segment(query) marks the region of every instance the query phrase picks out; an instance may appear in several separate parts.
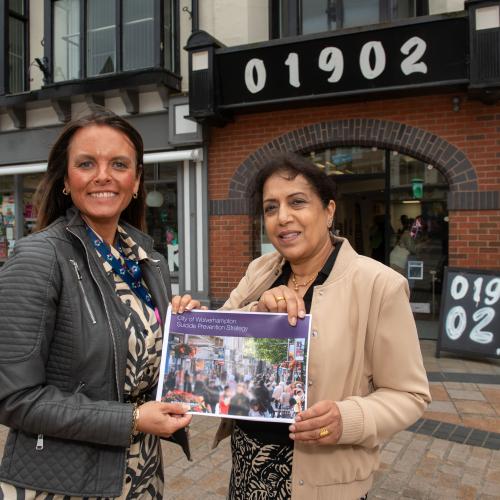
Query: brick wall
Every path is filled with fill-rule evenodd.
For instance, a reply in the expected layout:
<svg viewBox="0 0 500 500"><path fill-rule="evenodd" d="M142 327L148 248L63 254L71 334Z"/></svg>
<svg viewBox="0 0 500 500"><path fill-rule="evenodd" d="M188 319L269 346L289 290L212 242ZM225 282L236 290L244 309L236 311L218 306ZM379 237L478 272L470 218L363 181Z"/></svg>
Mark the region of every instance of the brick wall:
<svg viewBox="0 0 500 500"><path fill-rule="evenodd" d="M223 200L228 198L229 185L235 172L248 156L274 139L293 130L315 123L349 119L372 119L393 121L419 128L438 136L462 151L476 171L478 191L500 191L500 105L485 105L477 101L468 100L466 94L444 94L394 99L382 99L334 105L321 105L292 109L238 115L232 122L221 128L211 128L210 133L208 158L209 200ZM221 215L213 215L210 219L210 263L211 295L216 302L225 299L243 273L252 254L252 231L249 217ZM457 266L500 269L500 210L478 211L450 211L450 265ZM457 113L452 110L452 97L457 95L461 98L460 109Z"/></svg>
<svg viewBox="0 0 500 500"><path fill-rule="evenodd" d="M450 266L470 268L495 269L500 269L500 211L486 211L455 211L450 213L449 240L449 256Z"/></svg>

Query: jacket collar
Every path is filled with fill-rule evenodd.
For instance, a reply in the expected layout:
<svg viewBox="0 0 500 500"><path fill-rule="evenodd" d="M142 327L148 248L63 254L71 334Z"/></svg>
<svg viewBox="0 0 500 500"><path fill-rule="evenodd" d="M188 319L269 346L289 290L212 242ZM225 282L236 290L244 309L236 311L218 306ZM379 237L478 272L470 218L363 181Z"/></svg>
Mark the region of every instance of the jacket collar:
<svg viewBox="0 0 500 500"><path fill-rule="evenodd" d="M153 249L153 239L148 235L144 233L125 221L120 221L119 223L131 238L149 254ZM85 241L86 233L85 224L78 209L74 205L66 211L65 220L66 218L66 226L69 228Z"/></svg>
<svg viewBox="0 0 500 500"><path fill-rule="evenodd" d="M342 277L348 269L353 261L357 259L359 255L352 247L347 239L339 236L333 236L332 239L333 243L341 243L340 249L335 261L332 271L329 276L325 281L323 285L333 282ZM281 274L285 261L285 260L277 251L270 254L268 262L269 272L272 272L274 279ZM264 268L262 275L269 279L269 274ZM259 288L260 282L255 285Z"/></svg>
<svg viewBox="0 0 500 500"><path fill-rule="evenodd" d="M352 247L347 239L342 237L334 236L333 238L333 242L342 242L341 246L334 265L332 271L329 276L325 281L323 285L333 282L343 277L351 265L359 256L359 255Z"/></svg>

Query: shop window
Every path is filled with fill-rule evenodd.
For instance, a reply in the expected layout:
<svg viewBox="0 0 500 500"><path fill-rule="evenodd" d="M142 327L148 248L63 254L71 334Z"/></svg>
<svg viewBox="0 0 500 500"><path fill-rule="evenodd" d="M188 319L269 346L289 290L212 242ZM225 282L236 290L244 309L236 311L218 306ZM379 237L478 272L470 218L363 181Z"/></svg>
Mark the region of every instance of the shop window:
<svg viewBox="0 0 500 500"><path fill-rule="evenodd" d="M146 214L147 231L154 241L154 248L166 258L170 269L172 283L179 283L179 231L177 185L177 167L172 164L165 165L159 164L151 166L147 166L145 170L145 185L147 193L146 202L147 207Z"/></svg>
<svg viewBox="0 0 500 500"><path fill-rule="evenodd" d="M54 3L54 9L53 13L54 19L54 81L62 81L80 78L80 0L59 0Z"/></svg>
<svg viewBox="0 0 500 500"><path fill-rule="evenodd" d="M276 38L316 33L346 28L371 25L394 20L410 18L429 14L429 2L425 0L294 0L271 0L271 38Z"/></svg>
<svg viewBox="0 0 500 500"><path fill-rule="evenodd" d="M42 174L30 174L32 175L0 176L0 266L12 252L17 239L29 234L34 230L36 219L36 214L34 213L33 198L36 188L41 178Z"/></svg>
<svg viewBox="0 0 500 500"><path fill-rule="evenodd" d="M86 35L87 49L86 54L87 76L93 76L116 72L116 4L115 0L87 0L87 11L86 16L87 28Z"/></svg>
<svg viewBox="0 0 500 500"><path fill-rule="evenodd" d="M140 3L134 0L124 0L123 7L123 70L131 70L146 67L152 67L154 64L154 51L153 47L154 41L154 0L142 0ZM166 17L169 18L168 12Z"/></svg>
<svg viewBox="0 0 500 500"><path fill-rule="evenodd" d="M443 175L433 166L404 155L392 155L390 163L390 215L391 225L394 230L392 234L391 251L388 264L406 277L410 286L412 308L418 317L436 317L439 313L439 305L444 269L448 261L448 230L447 201L448 185ZM400 253L399 261L393 257L396 251Z"/></svg>
<svg viewBox="0 0 500 500"><path fill-rule="evenodd" d="M4 59L2 56L2 69L0 72L0 93L16 93L25 91L27 87L28 36L28 4L27 0L0 0L0 8L6 17L1 16L4 24L1 28L4 34L0 42L0 54L8 56Z"/></svg>
<svg viewBox="0 0 500 500"><path fill-rule="evenodd" d="M46 29L52 29L53 51L53 81L63 81L80 78L153 67L157 65L175 72L175 60L176 34L174 13L177 5L176 0L119 0L53 0L52 25Z"/></svg>

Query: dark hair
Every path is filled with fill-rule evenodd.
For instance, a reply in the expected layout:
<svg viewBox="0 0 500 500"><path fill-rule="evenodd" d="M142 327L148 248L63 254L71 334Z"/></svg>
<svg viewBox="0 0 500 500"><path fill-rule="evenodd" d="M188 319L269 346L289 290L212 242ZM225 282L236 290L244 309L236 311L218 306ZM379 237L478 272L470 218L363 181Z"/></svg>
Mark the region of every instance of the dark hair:
<svg viewBox="0 0 500 500"><path fill-rule="evenodd" d="M250 194L254 204L254 208L257 214L262 214L263 196L264 183L273 175L277 173L285 174L287 179L291 180L295 179L298 175L302 175L307 181L321 200L322 204L326 208L331 200L335 200L336 187L334 181L320 168L310 160L294 153L287 152L273 155L262 167L257 174L253 183Z"/></svg>
<svg viewBox="0 0 500 500"><path fill-rule="evenodd" d="M137 173L141 177L137 195L121 214L121 219L131 224L141 230L145 230L145 194L143 172L143 158L144 150L143 141L138 131L123 118L104 108L95 106L90 114L79 119L72 121L66 125L53 145L49 153L47 170L37 188L35 195L35 206L37 210L37 221L36 230L40 230L45 228L60 216L65 214L66 210L72 205L71 197L63 194L64 182L67 173L69 145L73 137L78 130L92 125L107 126L126 135L134 147L136 153Z"/></svg>

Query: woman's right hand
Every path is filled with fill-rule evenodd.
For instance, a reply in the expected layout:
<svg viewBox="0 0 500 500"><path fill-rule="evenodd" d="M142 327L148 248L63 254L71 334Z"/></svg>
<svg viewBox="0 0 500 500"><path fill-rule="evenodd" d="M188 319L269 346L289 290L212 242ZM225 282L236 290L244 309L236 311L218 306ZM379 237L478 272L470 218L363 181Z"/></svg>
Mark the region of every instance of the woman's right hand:
<svg viewBox="0 0 500 500"><path fill-rule="evenodd" d="M287 313L290 325L295 326L297 322L297 318L304 318L306 314L304 300L296 292L284 285L282 285L277 287L269 289L262 294L257 304L252 309L252 311L262 312Z"/></svg>
<svg viewBox="0 0 500 500"><path fill-rule="evenodd" d="M136 430L140 432L152 434L166 438L170 437L173 433L182 428L187 426L191 422L192 416L185 413L190 409L189 405L178 403L168 403L156 401L150 401L139 406L139 416L136 426Z"/></svg>

